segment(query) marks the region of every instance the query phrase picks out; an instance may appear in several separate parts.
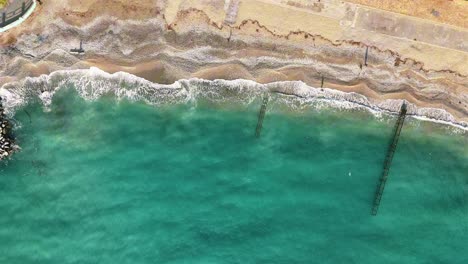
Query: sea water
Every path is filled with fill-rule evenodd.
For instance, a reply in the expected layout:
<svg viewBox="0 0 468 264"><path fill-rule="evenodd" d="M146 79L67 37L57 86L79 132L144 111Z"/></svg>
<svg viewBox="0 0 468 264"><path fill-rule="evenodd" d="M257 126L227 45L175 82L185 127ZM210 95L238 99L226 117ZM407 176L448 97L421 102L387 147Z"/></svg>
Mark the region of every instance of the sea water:
<svg viewBox="0 0 468 264"><path fill-rule="evenodd" d="M292 110L273 101L269 103L260 138L254 137L261 97L247 105L225 104L202 101L156 106L104 96L95 101L85 101L72 89L63 89L55 95L48 109L36 102L16 110L15 135L21 148L11 159L0 163L0 263L49 263L386 263L468 263L468 138L466 133L446 126L407 118L400 140L377 216L371 216L371 208L396 117L390 116L378 118L368 112L328 108Z"/></svg>

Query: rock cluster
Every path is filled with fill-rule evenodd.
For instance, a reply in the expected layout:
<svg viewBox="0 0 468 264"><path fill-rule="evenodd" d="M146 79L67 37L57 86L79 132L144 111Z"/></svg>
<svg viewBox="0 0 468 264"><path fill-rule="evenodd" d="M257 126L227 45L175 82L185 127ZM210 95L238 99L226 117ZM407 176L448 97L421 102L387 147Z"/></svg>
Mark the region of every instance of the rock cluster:
<svg viewBox="0 0 468 264"><path fill-rule="evenodd" d="M0 160L1 160L9 156L13 151L13 146L14 144L13 139L10 133L11 131L11 126L7 119L2 105L2 100L0 96Z"/></svg>

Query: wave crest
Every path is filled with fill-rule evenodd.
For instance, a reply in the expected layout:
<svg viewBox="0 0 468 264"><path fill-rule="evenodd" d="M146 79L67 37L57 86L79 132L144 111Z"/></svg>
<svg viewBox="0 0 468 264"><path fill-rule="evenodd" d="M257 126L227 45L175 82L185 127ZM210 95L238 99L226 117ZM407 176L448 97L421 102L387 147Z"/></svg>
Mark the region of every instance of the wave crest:
<svg viewBox="0 0 468 264"><path fill-rule="evenodd" d="M84 70L69 70L57 71L50 74L32 78L30 77L20 82L14 82L6 84L0 89L0 95L3 99L6 113L12 116L17 109L25 105L32 100L40 99L45 106L49 106L55 93L65 87L73 87L81 97L87 100L95 100L104 95L112 95L119 99L125 99L144 102L152 105L195 102L199 99L203 99L215 102L235 101L240 103L249 104L268 91L274 96L277 102L282 102L292 107L299 108L324 105L344 109L352 109L357 108L366 109L374 114L389 113L398 113L403 100L390 99L380 102L373 102L363 95L353 92L349 93L326 88L314 88L300 81L286 81L263 84L248 80L205 80L196 78L180 80L168 85L154 83L128 73L122 72L111 74L94 67ZM443 109L429 108L419 108L412 104L407 102L409 115L425 120L448 124L468 131L468 123L457 121L452 115Z"/></svg>

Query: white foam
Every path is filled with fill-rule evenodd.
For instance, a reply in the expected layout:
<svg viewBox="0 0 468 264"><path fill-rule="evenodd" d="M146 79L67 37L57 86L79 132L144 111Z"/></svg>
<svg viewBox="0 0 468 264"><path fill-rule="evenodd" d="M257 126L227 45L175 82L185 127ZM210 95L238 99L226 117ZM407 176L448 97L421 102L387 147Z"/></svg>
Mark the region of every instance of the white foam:
<svg viewBox="0 0 468 264"><path fill-rule="evenodd" d="M389 99L376 104L361 94L351 93L325 88L314 88L300 81L285 81L266 84L260 84L253 81L240 79L236 80L215 80L211 81L196 78L180 80L168 85L154 83L128 73L120 72L111 74L94 67L83 70L67 70L57 71L50 74L32 78L28 77L24 81L5 84L0 89L0 95L4 100L4 106L7 114L13 115L15 110L29 102L33 98L39 98L45 106L49 106L56 91L65 87L74 87L80 96L87 100L95 100L106 94L112 94L119 99L126 99L145 102L149 104L156 104L195 102L200 98L218 102L235 101L250 104L264 93L269 91L276 95L277 101L286 103L293 108L300 108L313 106L318 108L331 106L340 109L365 109L378 117L385 113L397 113L403 101ZM449 113L443 109L427 108L419 108L412 104L408 103L408 114L420 120L435 122L452 126L468 132L468 124L458 121Z"/></svg>

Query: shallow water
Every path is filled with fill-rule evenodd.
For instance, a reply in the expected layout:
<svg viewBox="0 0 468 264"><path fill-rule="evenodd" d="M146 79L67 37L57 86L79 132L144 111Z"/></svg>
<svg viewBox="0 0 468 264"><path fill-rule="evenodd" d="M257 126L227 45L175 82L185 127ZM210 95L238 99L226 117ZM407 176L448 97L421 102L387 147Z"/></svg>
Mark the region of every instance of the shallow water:
<svg viewBox="0 0 468 264"><path fill-rule="evenodd" d="M50 111L45 112L39 104L31 104L14 116L20 125L15 132L22 150L0 166L0 263L446 263L468 263L468 139L466 132L458 134L443 126L409 118L403 130L378 215L374 218L369 214L395 119L389 117L379 120L370 114L357 111L339 111L331 109L288 111L271 103L264 122L262 134L258 140L254 136L260 100L246 106L220 106L201 101L182 105L151 106L136 102L117 101L107 96L93 102L85 101L70 90L64 90L55 95Z"/></svg>

